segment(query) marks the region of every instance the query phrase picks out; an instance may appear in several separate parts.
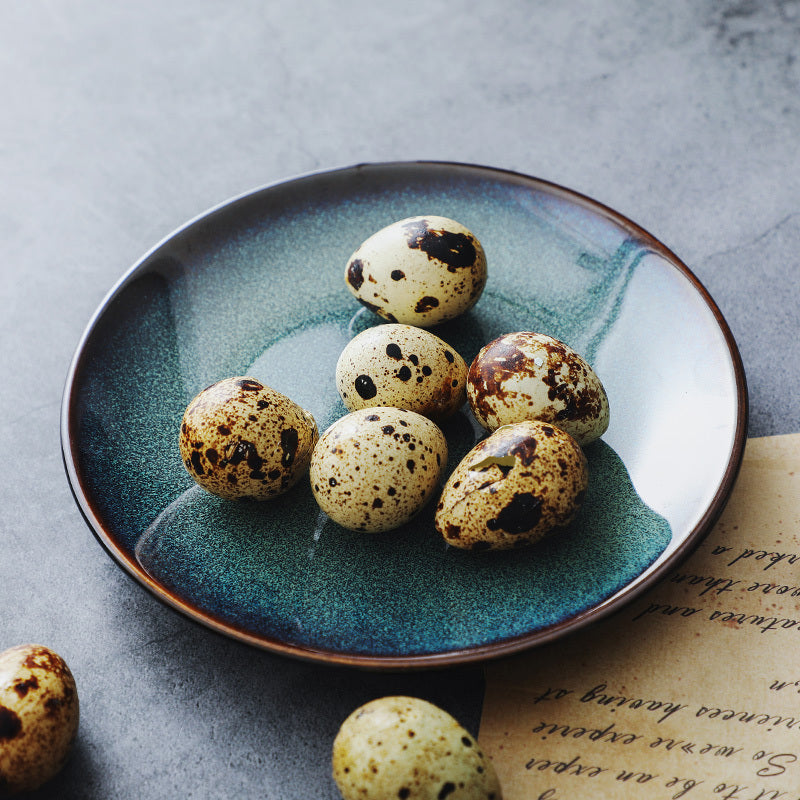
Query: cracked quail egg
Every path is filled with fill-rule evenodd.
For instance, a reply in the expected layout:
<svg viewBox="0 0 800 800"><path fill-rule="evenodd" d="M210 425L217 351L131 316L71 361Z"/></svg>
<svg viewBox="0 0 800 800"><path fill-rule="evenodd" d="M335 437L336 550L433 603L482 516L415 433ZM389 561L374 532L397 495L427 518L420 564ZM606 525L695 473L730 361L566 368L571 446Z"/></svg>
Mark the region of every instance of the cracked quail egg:
<svg viewBox="0 0 800 800"><path fill-rule="evenodd" d="M537 421L525 421L501 427L470 450L449 477L442 491L435 516L436 529L450 545L467 550L509 549L535 543L555 528L569 525L582 504L588 484L588 470L585 456L579 444L568 434L553 425Z"/></svg>
<svg viewBox="0 0 800 800"><path fill-rule="evenodd" d="M523 331L503 335L483 347L470 365L467 386L469 404L476 418L483 427L491 431L503 425L524 420L539 420L556 425L574 437L583 446L598 438L607 430L609 422L609 403L604 387L592 368L577 352L562 342L546 334Z"/></svg>
<svg viewBox="0 0 800 800"><path fill-rule="evenodd" d="M67 665L59 655L43 645L27 644L11 648L0 654L0 797L10 797L16 794L34 790L55 776L66 763L78 730L79 718L79 703L75 681Z"/></svg>
<svg viewBox="0 0 800 800"><path fill-rule="evenodd" d="M322 434L312 454L309 474L313 494L321 509L335 522L348 529L369 532L381 532L397 528L414 517L435 492L447 460L447 445L444 435L434 422L415 412L389 407L375 407L352 412L336 421Z"/></svg>
<svg viewBox="0 0 800 800"><path fill-rule="evenodd" d="M460 223L443 216L416 216L395 222L369 237L349 259L345 272L346 286L361 303L389 321L427 327L452 319L469 309L478 301L487 280L486 256L478 239Z"/></svg>
<svg viewBox="0 0 800 800"><path fill-rule="evenodd" d="M337 387L345 405L350 411L375 406L392 406L414 411L435 420L441 420L450 416L465 402L467 367L460 355L443 340L429 331L403 324L383 324L366 329L351 340L341 353L336 366Z"/></svg>
<svg viewBox="0 0 800 800"><path fill-rule="evenodd" d="M287 492L305 473L319 433L312 415L284 395L250 377L231 377L218 382L200 392L189 404L183 416L179 439L180 452L187 471L202 488L225 499L249 498L263 500Z"/></svg>
<svg viewBox="0 0 800 800"><path fill-rule="evenodd" d="M333 744L332 763L333 776L344 800L383 800L388 797L408 800L502 800L502 792L492 761L483 753L478 742L451 715L430 702L413 697L392 696L375 699L356 709L342 724Z"/></svg>

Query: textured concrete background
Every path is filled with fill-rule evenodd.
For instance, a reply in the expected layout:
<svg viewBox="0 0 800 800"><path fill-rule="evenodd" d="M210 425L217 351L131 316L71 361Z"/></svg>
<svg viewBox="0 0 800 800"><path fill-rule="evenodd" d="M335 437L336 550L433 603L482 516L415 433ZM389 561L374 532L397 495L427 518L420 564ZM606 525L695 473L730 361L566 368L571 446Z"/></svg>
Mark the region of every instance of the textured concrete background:
<svg viewBox="0 0 800 800"><path fill-rule="evenodd" d="M622 0L388 3L282 0L108 3L6 0L0 4L0 187L0 336L2 341L0 506L0 649L28 640L44 642L63 654L77 676L82 702L81 733L73 760L40 798L336 798L329 772L330 743L342 718L360 702L383 693L407 691L431 698L477 729L482 686L479 668L418 675L378 675L302 664L253 651L184 621L126 578L97 545L71 498L59 451L59 405L67 367L82 330L111 285L141 254L184 221L234 194L302 172L364 161L431 158L481 163L536 175L588 194L635 220L677 252L718 301L742 350L750 387L752 436L800 431L797 252L800 248L800 2L796 0Z"/></svg>

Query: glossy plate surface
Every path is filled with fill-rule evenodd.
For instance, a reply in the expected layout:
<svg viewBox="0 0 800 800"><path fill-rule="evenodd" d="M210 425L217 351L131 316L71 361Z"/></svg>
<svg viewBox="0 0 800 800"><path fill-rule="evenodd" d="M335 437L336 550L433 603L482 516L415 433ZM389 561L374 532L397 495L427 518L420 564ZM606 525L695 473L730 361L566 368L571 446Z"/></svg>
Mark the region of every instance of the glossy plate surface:
<svg viewBox="0 0 800 800"><path fill-rule="evenodd" d="M129 270L101 304L79 345L67 379L62 415L62 446L67 473L77 502L99 541L124 569L159 598L199 622L268 650L313 660L380 668L408 668L450 664L506 654L558 637L612 611L666 574L708 531L731 491L743 452L747 412L745 380L735 343L713 300L678 258L638 226L596 202L549 183L514 173L461 164L415 162L356 166L296 178L230 200L180 228ZM478 555L447 548L433 529L431 507L399 531L377 535L354 534L339 527L319 512L307 482L267 503L222 501L198 489L182 465L176 441L182 413L195 393L225 376L250 375L288 395L314 415L321 431L345 412L335 388L334 371L339 352L354 333L381 321L354 299L344 286L344 264L365 238L395 220L422 214L449 216L469 227L486 249L490 277L479 303L465 316L432 329L470 362L483 344L515 329L546 332L568 343L593 365L610 395L611 423L605 437L587 448L591 485L583 510L571 528L526 551ZM446 424L451 470L479 435L467 409Z"/></svg>

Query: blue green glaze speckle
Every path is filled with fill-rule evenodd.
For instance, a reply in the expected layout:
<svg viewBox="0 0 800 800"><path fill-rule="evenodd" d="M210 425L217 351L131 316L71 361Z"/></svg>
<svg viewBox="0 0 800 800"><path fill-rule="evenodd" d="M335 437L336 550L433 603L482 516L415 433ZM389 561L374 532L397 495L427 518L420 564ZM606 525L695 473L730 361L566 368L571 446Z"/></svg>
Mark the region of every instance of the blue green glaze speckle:
<svg viewBox="0 0 800 800"><path fill-rule="evenodd" d="M529 633L561 621L566 613L579 613L614 592L649 565L670 539L669 525L643 505L631 487L624 466L605 443L598 442L587 449L592 479L584 510L570 528L527 550L478 556L446 546L433 529L430 507L402 530L373 536L349 532L321 516L306 485L270 504L248 503L229 504L192 487L166 510L138 540L136 556L151 576L232 624L242 624L262 635L298 645L361 654L422 654L463 649Z"/></svg>
<svg viewBox="0 0 800 800"><path fill-rule="evenodd" d="M335 388L335 359L352 334L381 321L357 305L344 286L344 266L350 254L374 231L402 217L435 212L461 221L480 238L489 260L489 281L481 301L466 315L433 329L468 361L493 337L515 330L539 330L561 338L591 360L616 321L629 282L646 251L639 241L609 219L550 190L510 176L447 166L393 165L325 173L257 192L207 215L170 238L128 276L98 318L77 363L70 417L80 487L102 524L107 546L134 560L146 574L203 617L269 641L331 653L398 656L464 651L548 629L604 602L653 564L672 539L669 522L642 503L620 458L602 440L589 447L590 489L583 511L570 528L523 552L476 555L448 548L433 530L431 508L402 530L376 535L353 534L321 515L305 482L270 503L230 503L203 493L184 470L176 444L184 407L197 392L224 376L249 375L262 379L313 413L321 431L345 412ZM444 426L450 446L450 469L477 439L477 427L463 411Z"/></svg>

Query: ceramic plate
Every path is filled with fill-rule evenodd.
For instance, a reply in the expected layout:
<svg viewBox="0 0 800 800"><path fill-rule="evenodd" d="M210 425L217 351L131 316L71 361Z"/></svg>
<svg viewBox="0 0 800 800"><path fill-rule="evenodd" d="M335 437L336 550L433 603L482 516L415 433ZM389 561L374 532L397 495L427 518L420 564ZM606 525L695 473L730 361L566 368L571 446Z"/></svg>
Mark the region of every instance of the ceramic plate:
<svg viewBox="0 0 800 800"><path fill-rule="evenodd" d="M183 226L135 264L108 295L89 324L69 371L62 412L62 444L67 473L78 504L98 539L120 566L163 601L209 627L272 651L313 660L380 668L410 668L466 662L506 654L556 638L618 608L664 575L698 543L724 506L742 458L748 405L741 361L728 328L708 293L675 255L637 225L584 196L531 177L479 166L415 162L357 166L299 177L232 199ZM289 396L313 414L321 431L345 412L333 380L340 350L357 331L382 322L347 292L343 271L350 254L373 232L399 219L422 214L446 215L465 224L482 241L490 268L486 290L470 313L433 329L469 362L485 342L516 329L545 332L571 345L593 365L610 395L611 423L605 436L586 449L591 478L585 507L571 527L526 551L475 554L450 548L435 534L430 507L404 528L387 534L365 535L343 530L319 512L305 479L286 495L265 503L224 501L202 492L184 469L176 443L182 413L193 395L224 376L251 375ZM476 427L466 408L443 426L450 448L450 469L477 439Z"/></svg>

